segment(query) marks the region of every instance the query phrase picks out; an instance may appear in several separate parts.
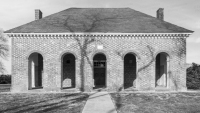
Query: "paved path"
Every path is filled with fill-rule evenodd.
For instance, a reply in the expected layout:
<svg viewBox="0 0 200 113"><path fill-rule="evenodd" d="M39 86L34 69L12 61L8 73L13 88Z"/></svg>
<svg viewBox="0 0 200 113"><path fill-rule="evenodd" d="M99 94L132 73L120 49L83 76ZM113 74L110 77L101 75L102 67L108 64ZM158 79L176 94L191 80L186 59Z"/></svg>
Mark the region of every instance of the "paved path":
<svg viewBox="0 0 200 113"><path fill-rule="evenodd" d="M90 96L86 103L86 105L85 105L82 113L117 113L117 112L113 103L110 96L107 92L103 91L105 92L98 92L91 95Z"/></svg>

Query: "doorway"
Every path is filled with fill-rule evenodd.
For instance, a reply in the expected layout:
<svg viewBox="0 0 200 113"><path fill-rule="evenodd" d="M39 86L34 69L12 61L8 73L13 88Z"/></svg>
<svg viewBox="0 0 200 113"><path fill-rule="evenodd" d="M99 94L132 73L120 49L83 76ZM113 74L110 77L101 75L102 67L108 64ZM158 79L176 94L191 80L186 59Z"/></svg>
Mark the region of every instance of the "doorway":
<svg viewBox="0 0 200 113"><path fill-rule="evenodd" d="M41 54L36 52L34 53L33 53L29 56L28 61L28 67L29 83L29 89L42 88L42 81L43 65L43 58Z"/></svg>
<svg viewBox="0 0 200 113"><path fill-rule="evenodd" d="M155 85L157 87L167 87L167 79L168 73L167 75L168 69L168 58L169 58L168 54L167 54L163 52L161 53L159 53L156 57L156 77L154 78L156 78L155 82L156 80Z"/></svg>
<svg viewBox="0 0 200 113"><path fill-rule="evenodd" d="M75 56L73 54L69 53L65 54L64 54L62 58L62 87L63 89L68 88L75 88Z"/></svg>
<svg viewBox="0 0 200 113"><path fill-rule="evenodd" d="M93 73L94 85L94 89L97 88L101 88L106 87L106 56L102 53L98 53L94 56L93 61Z"/></svg>
<svg viewBox="0 0 200 113"><path fill-rule="evenodd" d="M124 89L131 88L136 88L136 68L137 70L136 65L136 58L134 54L130 53L129 53L125 55L124 58Z"/></svg>

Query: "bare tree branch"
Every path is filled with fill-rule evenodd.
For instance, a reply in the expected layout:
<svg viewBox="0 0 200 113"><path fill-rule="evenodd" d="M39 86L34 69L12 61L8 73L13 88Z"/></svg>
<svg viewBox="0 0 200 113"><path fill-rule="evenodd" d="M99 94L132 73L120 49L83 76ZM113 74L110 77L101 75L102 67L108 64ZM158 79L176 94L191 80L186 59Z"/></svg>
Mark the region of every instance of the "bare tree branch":
<svg viewBox="0 0 200 113"><path fill-rule="evenodd" d="M90 33L96 29L98 27L106 25L106 22L110 21L114 21L117 17L117 15L112 15L109 17L104 17L99 13L94 13L96 14L84 15L78 15L84 18L78 19L80 18L74 18L76 17L71 15L66 18L64 22L64 27L72 33L79 32ZM88 46L94 42L99 42L103 43L99 40L96 40L93 36L89 35L85 37L80 39L79 37L74 37L79 47L81 56L80 63L80 67L81 83L81 90L84 90L85 84L84 70L85 68L85 57L88 64L89 64L93 72L93 64L89 58L88 56L89 52L88 51Z"/></svg>
<svg viewBox="0 0 200 113"><path fill-rule="evenodd" d="M9 47L7 43L7 39L5 35L4 35L2 30L0 30L0 58L4 59L8 59L7 58L9 55ZM4 66L2 61L0 59L0 73L4 73L6 70Z"/></svg>
<svg viewBox="0 0 200 113"><path fill-rule="evenodd" d="M4 59L6 59L9 55L9 46L4 44L0 44L0 57Z"/></svg>

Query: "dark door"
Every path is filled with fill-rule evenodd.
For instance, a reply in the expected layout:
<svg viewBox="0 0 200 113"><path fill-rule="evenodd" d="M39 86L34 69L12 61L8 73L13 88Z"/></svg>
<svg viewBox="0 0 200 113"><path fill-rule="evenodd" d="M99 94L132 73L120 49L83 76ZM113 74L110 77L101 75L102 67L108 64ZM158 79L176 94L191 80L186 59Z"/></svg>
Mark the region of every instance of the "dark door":
<svg viewBox="0 0 200 113"><path fill-rule="evenodd" d="M100 53L99 53L95 55L93 59L93 66L94 66L93 70L94 76L93 74L94 82L94 88L98 88L105 87L106 85L106 58L104 54Z"/></svg>
<svg viewBox="0 0 200 113"><path fill-rule="evenodd" d="M106 70L106 62L104 61L94 61L94 85L99 87L103 86L101 87L105 86L105 82L106 76L105 78Z"/></svg>

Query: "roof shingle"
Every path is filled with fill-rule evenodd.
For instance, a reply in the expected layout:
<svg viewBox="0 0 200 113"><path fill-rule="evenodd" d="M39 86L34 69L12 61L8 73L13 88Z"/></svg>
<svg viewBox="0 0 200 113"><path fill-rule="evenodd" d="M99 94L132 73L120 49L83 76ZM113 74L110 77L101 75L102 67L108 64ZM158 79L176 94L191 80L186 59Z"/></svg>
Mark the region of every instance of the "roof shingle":
<svg viewBox="0 0 200 113"><path fill-rule="evenodd" d="M7 33L57 33L78 32L93 32L114 33L190 33L194 32L186 29L170 23L158 19L130 8L70 8L43 18L39 20L36 20L18 27L17 27L4 32Z"/></svg>

